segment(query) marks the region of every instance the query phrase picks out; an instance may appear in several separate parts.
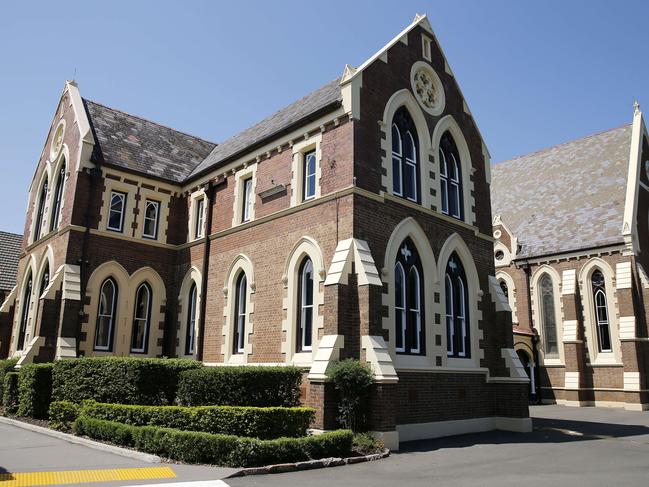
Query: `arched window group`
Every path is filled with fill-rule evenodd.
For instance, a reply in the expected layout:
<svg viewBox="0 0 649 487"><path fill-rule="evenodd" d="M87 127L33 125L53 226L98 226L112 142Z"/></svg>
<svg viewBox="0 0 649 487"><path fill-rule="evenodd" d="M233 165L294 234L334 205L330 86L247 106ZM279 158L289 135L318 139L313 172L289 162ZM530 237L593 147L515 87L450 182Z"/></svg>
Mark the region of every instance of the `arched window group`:
<svg viewBox="0 0 649 487"><path fill-rule="evenodd" d="M542 326L543 347L546 354L558 354L557 322L555 306L554 287L552 279L549 274L545 273L540 277L538 286L540 315L540 319Z"/></svg>
<svg viewBox="0 0 649 487"><path fill-rule="evenodd" d="M112 351L113 347L117 317L119 293L118 283L110 276L102 284L100 288L94 343L94 350L101 351ZM152 288L147 282L143 282L137 287L134 298L134 306L132 327L131 331L130 348L130 353L148 353L148 339L150 331L153 296Z"/></svg>
<svg viewBox="0 0 649 487"><path fill-rule="evenodd" d="M462 190L462 177L459 152L456 144L449 132L445 132L441 138L439 151L440 167L441 207L442 213L446 214L459 219L463 219Z"/></svg>
<svg viewBox="0 0 649 487"><path fill-rule="evenodd" d="M394 116L391 128L392 134L392 167L393 193L404 198L414 202L420 202L419 194L420 190L417 134L413 120L405 107L401 107L397 111Z"/></svg>
<svg viewBox="0 0 649 487"><path fill-rule="evenodd" d="M599 352L612 352L609 316L604 275L598 268L591 274L591 288L592 292L595 322L596 332L597 330L598 348Z"/></svg>
<svg viewBox="0 0 649 487"><path fill-rule="evenodd" d="M447 339L447 354L449 357L470 358L471 350L470 343L468 290L465 272L461 261L455 252L449 259L446 267L445 280L445 296Z"/></svg>
<svg viewBox="0 0 649 487"><path fill-rule="evenodd" d="M39 240L43 235L43 226L46 225L46 231L53 231L57 229L59 225L67 167L65 159L62 159L60 168L57 174L53 176L54 191L50 194L52 187L47 175L44 178L39 192L34 215L33 241ZM46 217L45 212L48 196L51 196L51 209L49 212L49 223L46 222Z"/></svg>
<svg viewBox="0 0 649 487"><path fill-rule="evenodd" d="M405 239L399 249L394 269L395 311L395 349L397 353L412 354L424 354L425 350L423 310L424 296L423 273L420 257L414 244L410 239Z"/></svg>

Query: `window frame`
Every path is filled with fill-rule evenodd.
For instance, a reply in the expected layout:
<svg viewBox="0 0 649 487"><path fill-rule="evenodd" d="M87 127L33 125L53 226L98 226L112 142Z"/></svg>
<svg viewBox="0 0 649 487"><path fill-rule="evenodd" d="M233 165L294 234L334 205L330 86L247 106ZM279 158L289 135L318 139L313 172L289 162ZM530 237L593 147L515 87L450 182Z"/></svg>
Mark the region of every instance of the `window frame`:
<svg viewBox="0 0 649 487"><path fill-rule="evenodd" d="M548 272L545 272L539 277L537 285L539 312L539 320L542 328L543 348L544 354L549 357L558 357L560 353L559 350L560 346L559 342L557 312L555 302L555 295L554 280ZM552 303L552 319L554 323L552 327L548 327L547 318L550 315L547 303ZM553 329L553 342L557 349L553 352L549 347L551 342L548 338L548 331ZM544 297L547 293L548 298L547 302ZM548 286L544 286L544 281L548 283Z"/></svg>
<svg viewBox="0 0 649 487"><path fill-rule="evenodd" d="M33 275L31 270L28 275L27 283L23 291L21 307L21 316L18 334L18 339L16 343L16 350L19 351L24 349L27 330L32 293L33 285Z"/></svg>
<svg viewBox="0 0 649 487"><path fill-rule="evenodd" d="M40 189L34 231L34 241L38 241L43 236L42 232L42 228L45 221L45 206L49 192L49 179L47 175L46 175Z"/></svg>
<svg viewBox="0 0 649 487"><path fill-rule="evenodd" d="M417 204L421 204L421 190L422 186L421 175L421 166L418 133L413 119L406 106L401 106L395 113L392 120L391 127L392 146L391 150L392 172L392 193L397 196ZM412 194L407 194L406 187L406 182L407 176L411 171L414 176L412 190ZM395 151L395 132L399 134L399 151ZM412 158L409 158L407 154L406 141L409 141L411 145L411 152ZM399 169L399 173L398 182L395 175L395 168Z"/></svg>
<svg viewBox="0 0 649 487"><path fill-rule="evenodd" d="M93 351L111 352L113 351L115 327L116 319L119 290L117 283L111 276L103 281L100 287L98 296L97 313L95 327L95 336L93 342ZM109 317L108 342L107 346L101 346L97 345L97 341L99 334L99 325L102 317ZM110 314L101 314L102 297L104 286L109 283L110 283L113 289L111 304L110 309Z"/></svg>
<svg viewBox="0 0 649 487"><path fill-rule="evenodd" d="M302 154L302 201L308 201L315 198L317 193L317 158L316 149L314 148L308 151L307 151ZM313 190L312 194L308 194L308 182L311 177L313 181ZM313 164L313 170L310 174L307 170L309 165L309 158L312 158Z"/></svg>
<svg viewBox="0 0 649 487"><path fill-rule="evenodd" d="M247 301L248 295L247 286L248 288L246 272L241 271L235 281L234 290L235 294L232 351L232 355L244 355L246 347L245 332L248 319Z"/></svg>
<svg viewBox="0 0 649 487"><path fill-rule="evenodd" d="M461 159L457 145L452 135L449 131L445 131L442 135L439 146L440 182L441 213L459 220L464 221L465 216L463 179ZM455 188L455 197L453 203L451 199L452 188ZM455 206L456 212L452 212L452 206Z"/></svg>
<svg viewBox="0 0 649 487"><path fill-rule="evenodd" d="M124 232L124 225L126 213L127 203L127 199L128 195L124 192L115 190L111 190L109 201L108 216L106 224L106 230L122 233ZM116 196L122 196L122 205L120 213L120 220L119 227L111 227L111 217L114 211L113 208L113 198Z"/></svg>
<svg viewBox="0 0 649 487"><path fill-rule="evenodd" d="M393 323L395 352L401 355L426 356L425 312L425 282L422 263L416 246L410 238L405 238L400 245L394 268L394 302L395 318ZM397 285L397 275L401 275L403 286L400 294ZM411 277L414 270L416 278L416 286L411 285ZM400 337L401 346L398 346L397 336ZM398 306L398 299L401 299L402 306ZM413 302L416 302L417 308L414 308ZM401 319L399 323L398 315Z"/></svg>
<svg viewBox="0 0 649 487"><path fill-rule="evenodd" d="M458 254L453 252L447 261L445 272L445 315L447 350L447 357L453 359L472 359L469 302L468 283L463 263Z"/></svg>
<svg viewBox="0 0 649 487"><path fill-rule="evenodd" d="M159 223L161 206L161 202L156 200L147 198L145 199L143 215L143 220L142 237L147 239L156 240L158 239ZM153 234L147 234L146 232L147 222L152 220L147 215L149 205L154 205L156 210L155 211L155 217L153 220Z"/></svg>
<svg viewBox="0 0 649 487"><path fill-rule="evenodd" d="M606 285L604 273L600 269L596 268L592 273L590 279L594 323L597 339L598 353L613 353L613 344L611 330L611 323L606 290ZM603 348L602 330L605 326L609 348ZM595 276L598 272L602 279L598 285L595 281ZM605 320L601 320L599 309L603 309L605 314ZM603 300L603 305L598 304L598 296L601 296Z"/></svg>
<svg viewBox="0 0 649 487"><path fill-rule="evenodd" d="M311 352L313 348L313 328L316 309L315 304L315 287L316 283L313 262L308 255L301 262L298 272L297 328L296 353ZM306 303L308 293L307 292L305 278L310 265L311 285L311 304ZM307 326L306 316L309 309L311 310L309 329L306 333Z"/></svg>
<svg viewBox="0 0 649 487"><path fill-rule="evenodd" d="M54 200L52 207L50 226L50 231L57 230L60 222L60 215L62 207L62 201L66 176L67 172L66 161L67 160L63 159L55 187Z"/></svg>
<svg viewBox="0 0 649 487"><path fill-rule="evenodd" d="M196 324L196 314L198 299L197 287L196 282L192 280L192 283L188 295L188 307L186 319L185 348L185 355L194 355L195 349L195 344L196 332L195 328Z"/></svg>
<svg viewBox="0 0 649 487"><path fill-rule="evenodd" d="M251 174L246 176L242 177L240 182L241 186L241 219L240 223L246 223L252 220L252 207L254 203L253 176Z"/></svg>
<svg viewBox="0 0 649 487"><path fill-rule="evenodd" d="M151 286L145 281L138 286L135 293L133 317L131 332L130 353L143 354L148 353L148 346L151 318L152 303L153 299L153 294ZM140 302L140 292L143 288L147 294L147 300L145 308L145 317L139 317L137 315ZM142 335L142 346L137 349L134 344L136 337L136 330L139 330L140 323L143 322L144 328Z"/></svg>
<svg viewBox="0 0 649 487"><path fill-rule="evenodd" d="M194 218L194 239L204 238L205 226L205 207L206 197L200 197L195 199L196 208Z"/></svg>

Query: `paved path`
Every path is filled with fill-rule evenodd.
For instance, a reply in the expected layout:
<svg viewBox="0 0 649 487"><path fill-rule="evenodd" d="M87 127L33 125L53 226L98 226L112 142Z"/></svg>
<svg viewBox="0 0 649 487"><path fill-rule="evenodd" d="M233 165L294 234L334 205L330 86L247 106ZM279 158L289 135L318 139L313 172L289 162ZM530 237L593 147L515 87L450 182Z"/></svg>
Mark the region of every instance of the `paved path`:
<svg viewBox="0 0 649 487"><path fill-rule="evenodd" d="M185 484L192 487L245 487L249 486L280 487L295 485L331 487L338 486L423 486L473 486L515 487L610 486L649 486L649 412L630 412L612 409L574 408L555 406L541 406L531 408L535 430L528 434L493 432L405 444L401 452L381 461L319 470L251 477L227 479L225 484L215 480L226 476L226 469L168 464L148 464L6 425L0 425L0 468L10 472L54 471L88 469L117 469L166 468L170 467L175 477L158 478L166 472L157 469L148 479L79 484L99 487L162 484L167 487L193 481L213 481Z"/></svg>

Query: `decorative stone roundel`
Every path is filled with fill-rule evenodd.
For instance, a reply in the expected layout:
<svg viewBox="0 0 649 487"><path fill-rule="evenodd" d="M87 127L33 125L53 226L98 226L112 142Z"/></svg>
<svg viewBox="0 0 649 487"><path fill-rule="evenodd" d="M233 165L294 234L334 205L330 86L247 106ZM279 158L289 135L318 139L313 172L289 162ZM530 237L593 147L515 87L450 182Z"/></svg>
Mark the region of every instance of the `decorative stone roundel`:
<svg viewBox="0 0 649 487"><path fill-rule="evenodd" d="M62 121L57 127L55 131L54 136L51 143L50 154L50 160L54 160L58 155L61 149L63 142L63 138L65 129L65 125Z"/></svg>
<svg viewBox="0 0 649 487"><path fill-rule="evenodd" d="M440 79L430 65L424 62L420 61L414 64L411 69L411 83L413 93L424 110L433 115L438 115L443 112L445 101L445 96L443 86Z"/></svg>

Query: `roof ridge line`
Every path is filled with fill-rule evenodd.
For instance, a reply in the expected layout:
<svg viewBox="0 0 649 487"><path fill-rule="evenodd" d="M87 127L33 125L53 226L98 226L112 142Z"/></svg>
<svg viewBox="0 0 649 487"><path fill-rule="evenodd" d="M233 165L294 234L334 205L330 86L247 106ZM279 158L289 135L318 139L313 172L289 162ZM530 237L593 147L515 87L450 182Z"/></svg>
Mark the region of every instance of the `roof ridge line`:
<svg viewBox="0 0 649 487"><path fill-rule="evenodd" d="M218 145L218 143L213 141L208 140L202 137L198 136L179 130L168 125L163 124L144 117L127 112L87 98L83 97L82 98L83 101L92 103L113 111L118 112L131 117L139 119L146 122L151 123L186 136L194 138L214 145Z"/></svg>
<svg viewBox="0 0 649 487"><path fill-rule="evenodd" d="M614 131L632 125L632 123L628 122L613 128L605 129L585 136L579 137L544 148L525 154L517 156L501 161L493 163L492 166L497 166L525 158L541 154L541 153L548 152L559 147L601 135L605 133Z"/></svg>

